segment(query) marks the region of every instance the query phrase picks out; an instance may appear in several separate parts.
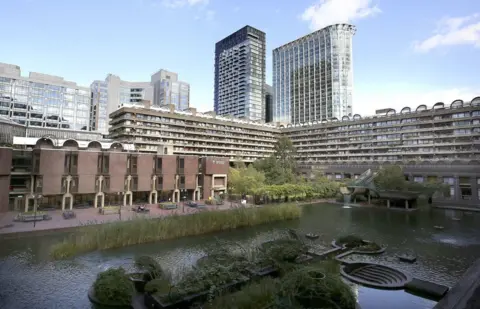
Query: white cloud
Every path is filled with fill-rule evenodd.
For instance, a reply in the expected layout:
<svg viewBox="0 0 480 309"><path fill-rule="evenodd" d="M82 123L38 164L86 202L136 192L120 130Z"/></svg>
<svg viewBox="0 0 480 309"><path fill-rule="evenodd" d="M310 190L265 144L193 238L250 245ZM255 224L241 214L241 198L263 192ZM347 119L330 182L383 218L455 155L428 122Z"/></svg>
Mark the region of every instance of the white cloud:
<svg viewBox="0 0 480 309"><path fill-rule="evenodd" d="M467 88L427 89L408 84L406 85L381 85L367 90L359 89L354 92L353 112L365 116L374 115L376 109L393 108L398 112L404 107L410 107L412 110L422 104L432 107L436 102L442 102L448 105L457 99L468 101L479 95L478 88Z"/></svg>
<svg viewBox="0 0 480 309"><path fill-rule="evenodd" d="M205 19L208 21L212 21L214 19L215 15L215 11L211 10L209 10L206 12Z"/></svg>
<svg viewBox="0 0 480 309"><path fill-rule="evenodd" d="M198 5L207 5L209 4L209 0L162 0L162 5L166 7L175 9L176 8L180 8L188 6L190 7Z"/></svg>
<svg viewBox="0 0 480 309"><path fill-rule="evenodd" d="M317 30L336 23L350 23L357 20L373 16L381 12L378 6L374 5L372 0L321 0L306 9L302 14L301 19L310 23L311 30Z"/></svg>
<svg viewBox="0 0 480 309"><path fill-rule="evenodd" d="M414 42L414 49L418 52L427 52L432 50L441 46L468 45L473 45L476 47L480 47L480 14L478 13L469 16L450 18L444 18L440 20L434 33L431 37L419 42Z"/></svg>

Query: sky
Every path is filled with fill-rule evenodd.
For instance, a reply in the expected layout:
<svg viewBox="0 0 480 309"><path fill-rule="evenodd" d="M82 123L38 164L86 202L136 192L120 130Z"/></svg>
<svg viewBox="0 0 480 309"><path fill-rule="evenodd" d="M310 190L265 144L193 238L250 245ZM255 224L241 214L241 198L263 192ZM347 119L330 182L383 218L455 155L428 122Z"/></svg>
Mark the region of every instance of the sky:
<svg viewBox="0 0 480 309"><path fill-rule="evenodd" d="M371 115L379 108L394 108L398 110L406 106L415 107L421 104L430 106L439 101L449 103L456 99L470 100L480 94L480 0L159 0L0 0L0 17L3 27L0 44L0 62L15 64L21 67L23 76L31 71L60 76L88 87L93 80L104 79L109 72L129 81L150 81L150 75L162 68L179 73L180 80L191 83L190 105L201 111L213 110L214 63L214 48L216 42L246 25L255 27L265 32L267 40L267 83L272 84L272 49L334 23L352 23L358 28L353 40L354 87L353 111L362 115Z"/></svg>

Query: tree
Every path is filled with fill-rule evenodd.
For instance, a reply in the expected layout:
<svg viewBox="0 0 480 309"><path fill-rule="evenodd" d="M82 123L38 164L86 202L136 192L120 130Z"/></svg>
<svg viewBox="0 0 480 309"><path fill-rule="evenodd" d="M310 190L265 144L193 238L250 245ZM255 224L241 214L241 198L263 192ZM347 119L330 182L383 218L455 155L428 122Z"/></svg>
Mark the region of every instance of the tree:
<svg viewBox="0 0 480 309"><path fill-rule="evenodd" d="M407 185L408 183L405 178L403 171L401 167L396 165L387 166L380 169L375 177L374 182L377 188L381 190L394 190L403 191L407 189Z"/></svg>
<svg viewBox="0 0 480 309"><path fill-rule="evenodd" d="M374 182L377 188L381 190L404 191L418 192L427 197L427 198L431 198L435 193L440 193L446 196L450 196L450 190L449 186L440 182L420 183L407 181L405 177L403 171L401 167L396 165L391 166L387 166L380 169L375 178Z"/></svg>
<svg viewBox="0 0 480 309"><path fill-rule="evenodd" d="M255 194L261 190L264 185L265 181L265 175L261 172L258 171L251 165L247 167L237 168L230 168L229 171L228 183L229 187L229 191L235 194Z"/></svg>
<svg viewBox="0 0 480 309"><path fill-rule="evenodd" d="M270 156L264 159L255 161L254 166L265 174L266 182L268 185L291 183L296 182L295 171L296 166L295 153L295 149L291 140L287 137L283 136L276 142L274 149L274 153Z"/></svg>
<svg viewBox="0 0 480 309"><path fill-rule="evenodd" d="M296 150L292 143L291 139L286 136L281 136L277 141L274 148L274 155L278 162L283 168L288 169L293 171L296 167L296 161L295 156L296 154Z"/></svg>

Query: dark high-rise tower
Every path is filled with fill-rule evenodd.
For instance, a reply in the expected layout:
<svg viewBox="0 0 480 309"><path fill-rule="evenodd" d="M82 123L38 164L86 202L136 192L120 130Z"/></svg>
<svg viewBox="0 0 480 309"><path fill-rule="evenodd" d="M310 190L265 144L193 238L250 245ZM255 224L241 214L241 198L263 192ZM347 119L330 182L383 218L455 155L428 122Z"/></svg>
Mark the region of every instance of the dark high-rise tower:
<svg viewBox="0 0 480 309"><path fill-rule="evenodd" d="M266 44L265 33L249 26L243 28L216 43L215 54L215 80L214 109L217 115L231 115L241 118L246 118L252 120L265 120L264 87L266 66L265 62L266 50Z"/></svg>

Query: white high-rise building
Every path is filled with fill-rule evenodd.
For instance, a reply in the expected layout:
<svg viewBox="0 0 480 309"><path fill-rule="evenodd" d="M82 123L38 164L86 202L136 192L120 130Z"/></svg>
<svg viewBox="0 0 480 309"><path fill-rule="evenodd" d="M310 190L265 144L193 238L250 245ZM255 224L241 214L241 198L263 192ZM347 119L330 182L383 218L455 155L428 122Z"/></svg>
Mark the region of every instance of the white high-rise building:
<svg viewBox="0 0 480 309"><path fill-rule="evenodd" d="M274 93L273 122L279 122L297 124L309 123L334 118L341 120L343 116L352 116L353 73L352 50L352 38L356 31L354 26L346 24L335 24L319 30L273 50L273 89Z"/></svg>
<svg viewBox="0 0 480 309"><path fill-rule="evenodd" d="M134 105L143 106L143 100L153 101L153 88L149 82L130 82L122 80L117 75L109 74L104 81L97 80L92 83L90 87L92 94L92 110L91 125L92 129L108 135L108 130L109 114L121 107L125 105L129 106Z"/></svg>

